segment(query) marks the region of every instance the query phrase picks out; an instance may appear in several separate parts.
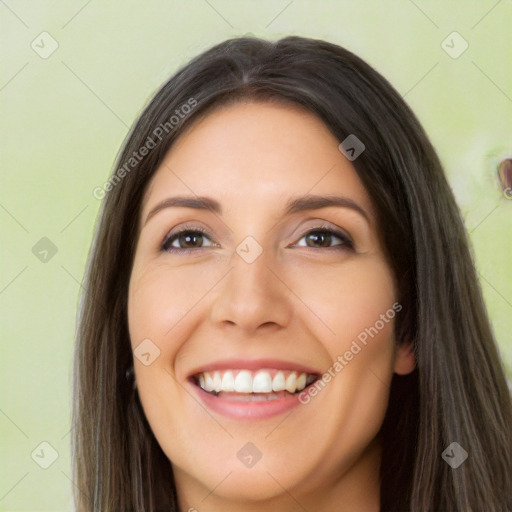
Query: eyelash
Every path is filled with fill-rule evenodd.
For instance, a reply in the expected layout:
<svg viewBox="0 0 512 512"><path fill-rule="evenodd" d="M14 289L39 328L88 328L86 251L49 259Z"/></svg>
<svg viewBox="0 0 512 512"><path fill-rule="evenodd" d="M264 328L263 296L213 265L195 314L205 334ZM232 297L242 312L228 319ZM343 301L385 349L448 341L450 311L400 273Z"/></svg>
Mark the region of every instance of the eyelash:
<svg viewBox="0 0 512 512"><path fill-rule="evenodd" d="M354 243L347 234L341 231L334 230L327 225L323 225L321 226L315 227L303 233L299 240L312 233L320 233L333 235L341 240L342 243L336 246L323 248L304 247L304 248L315 250L349 250L354 251ZM186 227L185 228L177 232L167 236L164 240L161 247L161 252L180 253L182 254L197 251L204 248L178 248L174 247L170 248L167 246L183 234L195 234L199 233L207 236L211 241L211 237L208 231L199 227L190 228Z"/></svg>

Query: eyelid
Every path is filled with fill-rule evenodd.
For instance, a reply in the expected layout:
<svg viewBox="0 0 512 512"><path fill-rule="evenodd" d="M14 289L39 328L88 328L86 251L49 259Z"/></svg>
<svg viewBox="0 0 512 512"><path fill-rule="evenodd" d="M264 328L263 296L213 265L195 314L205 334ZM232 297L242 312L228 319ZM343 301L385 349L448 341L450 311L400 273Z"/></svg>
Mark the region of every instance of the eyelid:
<svg viewBox="0 0 512 512"><path fill-rule="evenodd" d="M341 234L350 239L351 238L347 231L329 222L325 221L321 221L320 220L321 224L313 224L309 226L303 231L301 236L308 234L313 231L317 231L328 230L332 232Z"/></svg>

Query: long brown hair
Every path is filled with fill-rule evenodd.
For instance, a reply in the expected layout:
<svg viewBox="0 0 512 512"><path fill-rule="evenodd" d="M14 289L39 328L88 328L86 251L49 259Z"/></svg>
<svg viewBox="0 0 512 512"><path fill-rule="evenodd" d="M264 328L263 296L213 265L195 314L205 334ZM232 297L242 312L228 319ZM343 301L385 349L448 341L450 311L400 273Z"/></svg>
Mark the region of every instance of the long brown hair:
<svg viewBox="0 0 512 512"><path fill-rule="evenodd" d="M245 37L227 40L205 51L172 76L154 96L135 123L120 152L103 201L89 258L80 305L74 368L73 451L76 511L178 511L172 466L158 444L146 420L137 393L125 376L133 361L127 324L128 285L137 241L137 229L142 197L149 181L174 141L190 123L222 104L244 100L291 102L306 108L320 118L340 142L353 133L366 145L366 150L352 163L374 202L385 247L397 279L403 311L396 321L397 342L413 341L417 363L413 374L393 377L388 410L382 427L381 512L473 511L500 512L512 509L512 404L504 372L480 290L467 236L456 203L436 153L413 112L387 80L362 60L345 49L328 42L293 36L275 42ZM455 470L440 455L453 441L459 443L470 456ZM130 160L150 140L155 143L142 159Z"/></svg>

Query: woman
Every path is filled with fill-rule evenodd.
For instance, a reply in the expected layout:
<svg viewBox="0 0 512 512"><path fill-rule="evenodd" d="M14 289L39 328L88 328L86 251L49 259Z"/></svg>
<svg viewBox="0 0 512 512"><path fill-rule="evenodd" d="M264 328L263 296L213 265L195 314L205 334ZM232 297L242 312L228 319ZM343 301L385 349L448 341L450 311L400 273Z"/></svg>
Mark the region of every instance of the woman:
<svg viewBox="0 0 512 512"><path fill-rule="evenodd" d="M265 510L366 511L511 511L512 403L477 279L461 217L435 151L413 113L385 79L357 56L329 42L289 36L275 43L254 38L234 38L209 49L176 73L150 101L126 140L110 180L94 194L105 197L89 261L81 307L75 363L74 454L77 511Z"/></svg>

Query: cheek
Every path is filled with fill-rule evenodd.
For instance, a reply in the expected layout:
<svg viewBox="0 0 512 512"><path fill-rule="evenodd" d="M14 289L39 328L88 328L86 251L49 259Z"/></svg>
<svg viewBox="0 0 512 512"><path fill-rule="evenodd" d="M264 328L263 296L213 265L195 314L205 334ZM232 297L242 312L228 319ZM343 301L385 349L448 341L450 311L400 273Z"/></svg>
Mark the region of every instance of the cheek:
<svg viewBox="0 0 512 512"><path fill-rule="evenodd" d="M171 268L169 264L156 262L148 265L143 269L135 265L130 282L128 301L128 322L131 344L134 354L134 364L139 398L142 404L147 418L157 438L165 443L168 433L167 428L182 421L175 415L170 414L170 409L163 404L173 404L173 408L180 410L191 406L183 402L190 396L183 392L183 387L176 375L176 369L183 360L183 354L187 353L187 343L198 326L205 319L201 301L219 279L211 266L203 265L185 265ZM136 357L141 353L150 353L148 365L145 358ZM185 437L181 442L184 447L189 440ZM177 430L173 429L174 435L178 436Z"/></svg>
<svg viewBox="0 0 512 512"><path fill-rule="evenodd" d="M138 270L135 265L130 282L128 305L128 322L132 348L146 338L153 339L163 353L169 358L178 347L171 341L179 339L175 333L180 331L182 320L191 312L201 295L207 291L209 278L205 283L205 273L192 268L171 268L164 264L151 264L143 271Z"/></svg>
<svg viewBox="0 0 512 512"><path fill-rule="evenodd" d="M177 382L175 368L178 354L190 331L194 305L198 300L192 290L203 290L204 282L200 273L191 269L171 269L164 264L154 264L141 271L135 265L130 283L128 303L128 320L131 343L134 354L134 362L138 395L146 417L154 434L167 456L178 462L187 461L186 448L190 442L189 435L183 435L192 430L194 425L187 422L188 417L172 412L185 410L198 404L186 402L189 395L183 393L183 387ZM151 355L150 364L146 364L144 358L137 360L138 346L144 343ZM182 422L187 423L183 428Z"/></svg>
<svg viewBox="0 0 512 512"><path fill-rule="evenodd" d="M322 415L326 403L330 403L333 425L343 426L346 433L366 432L371 437L379 428L386 410L390 383L393 373L394 343L394 329L395 319L401 308L396 301L394 281L391 271L382 258L357 259L352 263L320 272L302 271L296 287L297 295L307 298L307 306L315 315L303 315L303 319L308 319L308 328L315 338L320 340L332 363L325 371L323 385L319 384L318 391L304 396L304 403L308 403L312 414Z"/></svg>
<svg viewBox="0 0 512 512"><path fill-rule="evenodd" d="M392 307L396 300L394 281L391 270L381 257L373 256L360 256L343 264L330 266L314 267L310 265L291 267L289 273L285 278L288 285L303 302L307 309L297 302L297 311L301 312L301 321L307 321L311 330L332 356L340 354L340 350L346 350L346 343L356 338L378 322L379 331L383 331L381 338L389 336L395 312L391 311L384 326L380 318Z"/></svg>

